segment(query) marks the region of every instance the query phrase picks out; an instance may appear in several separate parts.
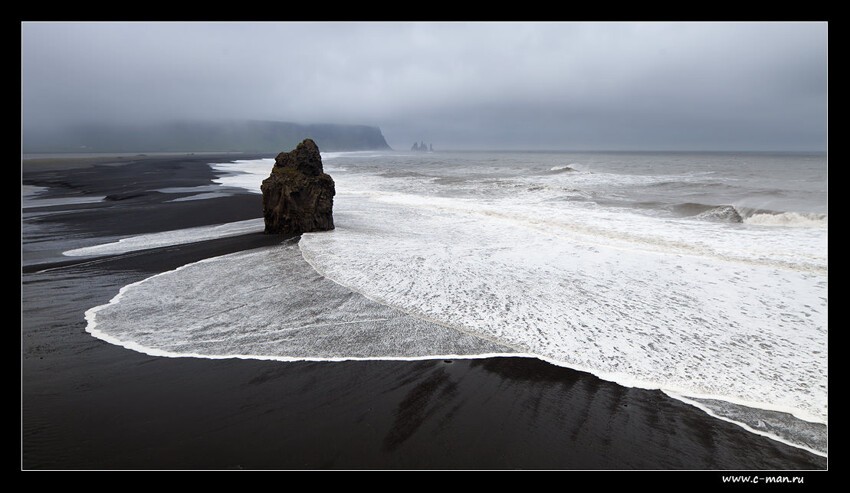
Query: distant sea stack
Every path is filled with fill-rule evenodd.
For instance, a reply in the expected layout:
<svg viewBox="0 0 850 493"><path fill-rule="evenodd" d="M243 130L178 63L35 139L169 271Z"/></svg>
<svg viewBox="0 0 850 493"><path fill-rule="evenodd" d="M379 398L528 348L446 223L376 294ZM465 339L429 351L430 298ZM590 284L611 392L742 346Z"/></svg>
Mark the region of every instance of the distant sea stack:
<svg viewBox="0 0 850 493"><path fill-rule="evenodd" d="M418 152L434 152L433 144L426 145L424 141L420 143L414 142L411 148L411 151Z"/></svg>
<svg viewBox="0 0 850 493"><path fill-rule="evenodd" d="M292 151L278 154L269 177L262 182L263 208L266 234L300 234L306 232L325 231L334 229L332 211L335 186L333 179L324 172L319 148L312 139L305 139Z"/></svg>

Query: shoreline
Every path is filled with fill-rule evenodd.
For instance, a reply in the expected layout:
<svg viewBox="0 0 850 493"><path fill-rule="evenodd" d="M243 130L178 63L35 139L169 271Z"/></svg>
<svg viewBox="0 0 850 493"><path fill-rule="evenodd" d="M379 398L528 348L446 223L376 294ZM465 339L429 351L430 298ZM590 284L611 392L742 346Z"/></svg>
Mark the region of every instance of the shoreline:
<svg viewBox="0 0 850 493"><path fill-rule="evenodd" d="M388 468L745 469L825 469L827 460L747 432L657 391L623 387L583 372L553 365L536 359L508 357L457 360L304 362L153 357L101 342L85 332L84 311L107 302L123 286L204 258L274 244L286 238L254 234L141 251L131 255L80 259L81 263L23 270L22 413L23 464L25 468ZM165 204L162 194L144 193L100 207L33 220L51 225L61 225L76 234L139 234L221 222L220 217L247 219L259 216L257 195L235 194L230 197ZM120 187L143 167L155 168L150 187L204 185L216 174L205 165L208 157L139 159L132 170L109 167L99 176L59 176L55 171L87 168L23 169L24 183L71 182L91 195Z"/></svg>
<svg viewBox="0 0 850 493"><path fill-rule="evenodd" d="M154 160L195 159L209 160L214 159L226 160L265 158L273 156L267 153L227 152L156 152L154 153L41 153L21 154L22 175L39 171L56 171L95 167L100 166L120 166L137 162Z"/></svg>

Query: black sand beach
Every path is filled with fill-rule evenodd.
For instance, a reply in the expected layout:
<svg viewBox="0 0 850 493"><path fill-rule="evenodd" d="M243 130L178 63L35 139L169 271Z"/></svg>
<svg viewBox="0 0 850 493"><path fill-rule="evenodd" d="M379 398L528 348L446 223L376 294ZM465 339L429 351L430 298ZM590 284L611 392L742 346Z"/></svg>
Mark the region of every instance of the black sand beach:
<svg viewBox="0 0 850 493"><path fill-rule="evenodd" d="M150 192L157 188L207 185L215 175L206 164L217 158L187 155L68 161L23 162L23 184L48 187L53 196L108 196L104 202L25 210L23 224L22 313L22 469L688 469L825 469L826 459L747 432L655 391L624 388L587 374L524 358L404 362L283 362L152 357L103 342L85 332L84 310L107 302L122 286L203 258L274 244L285 238L254 234L95 259L56 256L67 238L92 243L90 237L113 237L251 219L261 216L260 196L241 193L207 200L165 202L180 195Z"/></svg>

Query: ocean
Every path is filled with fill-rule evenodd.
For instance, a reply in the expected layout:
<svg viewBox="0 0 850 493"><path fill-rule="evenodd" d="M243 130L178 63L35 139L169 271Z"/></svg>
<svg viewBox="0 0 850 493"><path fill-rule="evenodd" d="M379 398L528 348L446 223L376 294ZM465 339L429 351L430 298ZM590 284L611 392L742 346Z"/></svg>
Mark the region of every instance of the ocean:
<svg viewBox="0 0 850 493"><path fill-rule="evenodd" d="M358 152L323 154L325 170L335 179L334 232L311 233L277 246L209 258L124 286L110 302L86 311L87 331L99 338L149 355L294 361L401 360L526 356L589 373L627 387L655 389L744 429L825 457L827 452L828 175L825 154L697 153L439 152L435 153ZM65 251L66 256L114 254L262 230L262 220L245 221L127 237ZM257 194L273 163L272 158L209 164L221 176L182 200L205 200L242 188Z"/></svg>

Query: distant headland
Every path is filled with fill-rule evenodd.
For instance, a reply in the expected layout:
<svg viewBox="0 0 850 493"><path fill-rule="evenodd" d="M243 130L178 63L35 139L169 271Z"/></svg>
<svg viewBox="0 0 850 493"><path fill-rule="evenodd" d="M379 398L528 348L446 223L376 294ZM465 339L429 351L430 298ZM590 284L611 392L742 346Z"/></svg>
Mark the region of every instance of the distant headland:
<svg viewBox="0 0 850 493"><path fill-rule="evenodd" d="M288 122L262 121L194 122L188 121L153 124L80 124L51 129L23 128L23 153L51 153L166 152L278 152L282 149L293 148L306 138L312 138L324 151L391 150L379 127L360 125L324 124L300 124Z"/></svg>

